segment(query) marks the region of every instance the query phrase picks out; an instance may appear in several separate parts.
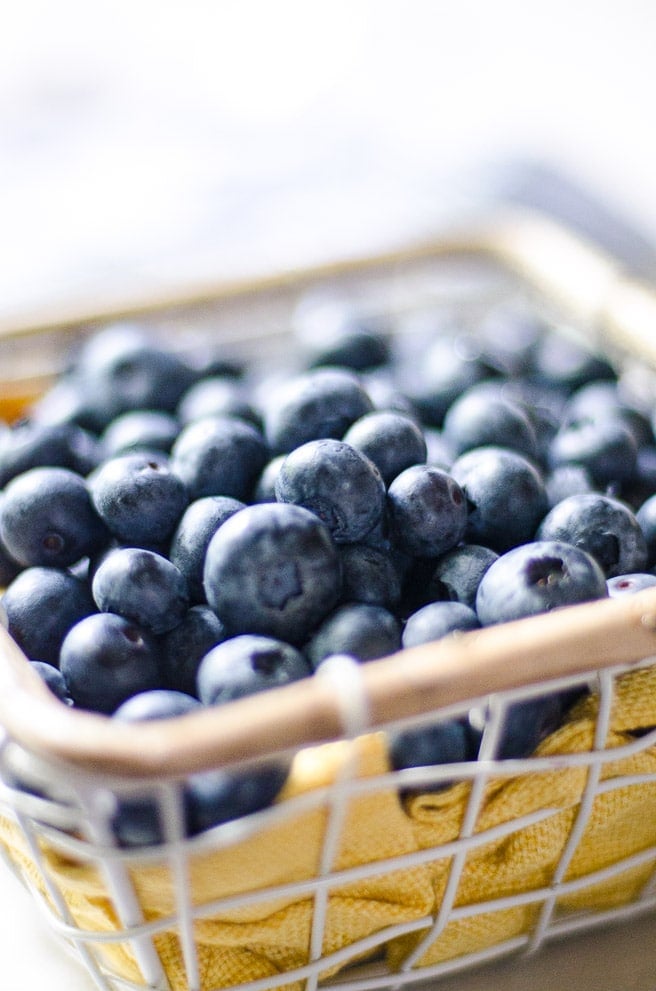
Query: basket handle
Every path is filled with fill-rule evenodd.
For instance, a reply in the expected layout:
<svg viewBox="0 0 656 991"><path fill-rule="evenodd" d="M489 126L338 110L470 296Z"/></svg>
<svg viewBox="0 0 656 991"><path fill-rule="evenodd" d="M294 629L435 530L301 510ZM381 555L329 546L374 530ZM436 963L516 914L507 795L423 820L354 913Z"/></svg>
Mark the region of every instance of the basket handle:
<svg viewBox="0 0 656 991"><path fill-rule="evenodd" d="M0 722L13 739L40 755L102 772L137 776L182 774L258 758L274 753L334 740L344 736L342 701L331 678L309 678L222 706L211 707L171 720L128 725L94 713L70 709L50 694L7 632L0 628ZM361 687L372 731L398 719L409 718L506 690L642 661L656 653L656 589L648 589L635 595L560 609L557 617L547 614L453 636L361 665Z"/></svg>

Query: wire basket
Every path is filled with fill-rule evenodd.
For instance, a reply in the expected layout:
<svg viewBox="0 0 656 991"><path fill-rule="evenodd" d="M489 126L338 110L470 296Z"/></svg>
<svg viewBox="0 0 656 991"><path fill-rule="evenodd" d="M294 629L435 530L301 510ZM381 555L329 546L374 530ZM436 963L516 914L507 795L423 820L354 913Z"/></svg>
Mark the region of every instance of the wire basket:
<svg viewBox="0 0 656 991"><path fill-rule="evenodd" d="M656 596L648 591L452 637L364 665L340 656L322 665L316 676L258 696L162 722L126 725L63 706L48 693L12 640L0 628L0 849L99 988L207 991L228 987L258 991L338 985L355 991L411 985L509 954L534 951L555 938L656 909ZM654 348L647 331L654 307L649 288L628 282L610 260L543 219L522 215L379 258L353 261L250 285L194 288L173 298L111 302L97 310L95 324L128 312L152 320L180 346L199 346L216 333L266 360L272 349L289 346L285 331L300 302L340 294L366 311L415 322L426 312L480 312L491 302L524 295L550 312L564 313L576 332L594 333L614 359L648 372ZM185 829L185 783L191 774L212 768L245 768L275 755L290 761L290 774L274 806L189 838ZM47 326L41 320L12 330L5 397L13 411L49 382L68 343L88 325L87 315L67 314ZM392 771L388 731L463 717L474 708L481 714L482 740L476 761ZM569 692L572 702L564 722L526 759L502 759L498 742L514 702ZM111 826L119 802L149 802L161 821L162 843L136 848L121 847ZM37 351L43 366L28 363Z"/></svg>

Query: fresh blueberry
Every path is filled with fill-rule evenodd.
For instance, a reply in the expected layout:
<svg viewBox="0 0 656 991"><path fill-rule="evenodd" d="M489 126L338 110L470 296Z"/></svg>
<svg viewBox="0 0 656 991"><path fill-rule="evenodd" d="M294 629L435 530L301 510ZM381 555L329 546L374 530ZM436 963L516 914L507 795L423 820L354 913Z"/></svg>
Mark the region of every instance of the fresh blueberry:
<svg viewBox="0 0 656 991"><path fill-rule="evenodd" d="M571 496L557 504L544 518L536 534L538 540L564 541L585 550L595 558L607 577L623 574L644 571L647 561L647 547L645 538L635 515L624 502L598 493Z"/></svg>
<svg viewBox="0 0 656 991"><path fill-rule="evenodd" d="M89 477L88 484L94 508L114 538L127 545L151 547L162 545L172 536L188 503L187 491L182 481L171 469L166 454L135 452L109 458Z"/></svg>
<svg viewBox="0 0 656 991"><path fill-rule="evenodd" d="M399 622L393 614L383 607L361 603L352 603L339 606L321 623L305 646L306 653L314 670L329 656L345 654L362 661L372 660L397 652L401 646L401 631Z"/></svg>
<svg viewBox="0 0 656 991"><path fill-rule="evenodd" d="M114 834L122 847L132 847L156 845L164 841L164 826L161 821L157 800L153 797L136 797L130 796L119 799L111 823ZM198 700L183 693L161 689L152 689L137 693L121 704L113 714L113 718L123 722L138 722L172 718L184 715L200 707Z"/></svg>
<svg viewBox="0 0 656 991"><path fill-rule="evenodd" d="M539 316L527 309L513 305L497 305L485 314L474 331L481 350L481 359L492 372L506 379L515 379L532 373L535 352L539 342L546 329L546 324Z"/></svg>
<svg viewBox="0 0 656 991"><path fill-rule="evenodd" d="M456 763L461 763L474 759L476 755L473 751L471 733L466 719L428 724L390 732L388 742L389 759L392 768L397 771L412 768L428 767ZM449 786L453 781L441 781L435 784L425 785L411 791L437 791Z"/></svg>
<svg viewBox="0 0 656 991"><path fill-rule="evenodd" d="M206 551L210 541L214 534L229 517L245 507L245 503L227 496L207 496L191 502L180 519L172 538L168 555L172 563L180 570L187 580L190 598L193 602L203 604L206 600L203 585L203 574Z"/></svg>
<svg viewBox="0 0 656 991"><path fill-rule="evenodd" d="M289 773L289 763L282 759L270 760L256 766L234 770L212 770L193 775L189 778L185 790L186 821L188 834L193 836L224 823L253 814L272 805L284 785Z"/></svg>
<svg viewBox="0 0 656 991"><path fill-rule="evenodd" d="M456 631L466 631L478 628L480 624L475 611L470 607L459 602L446 601L428 603L408 617L402 635L402 647L407 648L438 640Z"/></svg>
<svg viewBox="0 0 656 991"><path fill-rule="evenodd" d="M313 336L311 343L313 349L308 353L309 366L313 368L328 367L338 367L347 368L357 372L364 372L384 366L389 362L391 357L390 342L384 330L363 319L353 317L332 328L332 332L327 334L325 325L321 334Z"/></svg>
<svg viewBox="0 0 656 991"><path fill-rule="evenodd" d="M301 506L313 512L327 527L336 543L352 543L362 540L381 519L385 503L385 487L378 470L368 458L345 442L333 439L324 439L307 442L289 454L283 463L278 474L275 487L278 502Z"/></svg>
<svg viewBox="0 0 656 991"><path fill-rule="evenodd" d="M535 461L537 454L537 439L531 420L520 404L507 398L498 384L487 381L473 386L452 403L444 418L443 430L445 438L456 457L471 449L487 446L494 446L512 449Z"/></svg>
<svg viewBox="0 0 656 991"><path fill-rule="evenodd" d="M564 465L580 465L586 468L596 486L603 488L612 484L623 485L632 480L636 469L638 447L632 430L620 419L608 416L598 419L583 419L572 422L562 428L553 438L548 450L549 465L552 469Z"/></svg>
<svg viewBox="0 0 656 991"><path fill-rule="evenodd" d="M530 756L541 742L561 725L564 713L567 707L566 703L569 699L569 692L559 693L555 692L538 697L514 702L509 705L506 711L495 753L496 759L520 759ZM484 727L485 710L471 709L469 719L473 728L481 732Z"/></svg>
<svg viewBox="0 0 656 991"><path fill-rule="evenodd" d="M258 430L262 429L261 416L250 400L243 382L230 376L212 376L200 379L183 395L177 410L180 421L184 425L209 416L228 416L243 419L255 426Z"/></svg>
<svg viewBox="0 0 656 991"><path fill-rule="evenodd" d="M307 660L301 652L290 644L272 637L244 634L226 640L211 649L201 661L197 674L197 693L202 702L207 705L221 704L310 676L311 672Z"/></svg>
<svg viewBox="0 0 656 991"><path fill-rule="evenodd" d="M548 505L550 509L569 496L593 492L595 488L593 481L587 468L580 464L573 463L557 466L545 475L545 486Z"/></svg>
<svg viewBox="0 0 656 991"><path fill-rule="evenodd" d="M399 382L403 392L407 395L424 425L441 428L447 411L454 401L468 389L484 377L486 369L480 358L480 351L462 346L462 338L447 335L437 337L430 346L419 355L413 354L401 364L398 370Z"/></svg>
<svg viewBox="0 0 656 991"><path fill-rule="evenodd" d="M0 528L0 588L6 588L22 569L22 566L12 557L2 539ZM1 509L4 493L0 491L0 520L2 515L2 509Z"/></svg>
<svg viewBox="0 0 656 991"><path fill-rule="evenodd" d="M480 583L476 599L476 611L481 625L486 626L546 612L563 607L607 597L606 581L602 569L593 557L583 549L567 543L550 540L541 540L523 544L501 555L486 571Z"/></svg>
<svg viewBox="0 0 656 991"><path fill-rule="evenodd" d="M208 545L204 573L204 585L208 603L233 634L260 633L297 643L303 640L337 603L341 592L341 574L339 558L328 529L315 514L299 506L269 503L249 506L230 517L217 531Z"/></svg>
<svg viewBox="0 0 656 991"><path fill-rule="evenodd" d="M415 465L400 473L390 485L387 493L390 524L396 543L411 554L420 557L437 557L454 547L463 539L467 522L467 506L465 496L456 479L440 469L427 465Z"/></svg>
<svg viewBox="0 0 656 991"><path fill-rule="evenodd" d="M400 472L414 465L426 462L427 448L423 432L416 420L404 414L392 411L376 411L366 415L355 422L344 435L344 441L369 458L377 467L387 486Z"/></svg>
<svg viewBox="0 0 656 991"><path fill-rule="evenodd" d="M389 553L378 548L356 543L340 545L338 549L342 567L342 598L344 602L359 602L383 606L391 610L399 603L401 596L401 578L397 566Z"/></svg>
<svg viewBox="0 0 656 991"><path fill-rule="evenodd" d="M158 648L155 639L143 628L126 618L109 612L103 612L88 616L70 629L62 644L60 655L60 667L70 694L78 707L111 715L125 700L138 693L162 687Z"/></svg>
<svg viewBox="0 0 656 991"><path fill-rule="evenodd" d="M184 428L173 446L171 454L171 469L182 479L192 500L215 495L227 496L243 501L247 500L269 457L267 446L259 430L250 423L236 417L222 416L213 416L194 421Z"/></svg>
<svg viewBox="0 0 656 991"><path fill-rule="evenodd" d="M355 374L345 369L333 368L322 368L303 374L272 389L263 401L263 414L266 437L274 454L289 453L306 442L326 438L341 439L352 423L373 409L373 403Z"/></svg>
<svg viewBox="0 0 656 991"><path fill-rule="evenodd" d="M427 602L432 601L444 600L461 603L474 609L478 586L483 576L492 563L498 558L498 554L489 548L474 544L463 544L448 552L439 558L427 583Z"/></svg>
<svg viewBox="0 0 656 991"><path fill-rule="evenodd" d="M85 617L96 612L96 606L86 583L64 570L51 568L33 567L22 571L10 584L3 595L2 602L7 618L7 629L29 659L43 661L57 665L62 641L71 627Z"/></svg>
<svg viewBox="0 0 656 991"><path fill-rule="evenodd" d="M615 378L614 370L608 361L592 351L589 346L562 330L550 328L545 334L541 335L534 352L533 373L538 380L563 387L571 393L588 383L598 380Z"/></svg>
<svg viewBox="0 0 656 991"><path fill-rule="evenodd" d="M623 597L627 595L632 595L647 588L656 587L656 576L648 573L639 573L635 574L627 574L615 576L607 580L608 597L614 598Z"/></svg>
<svg viewBox="0 0 656 991"><path fill-rule="evenodd" d="M101 447L91 434L75 424L51 424L28 420L17 423L11 429L0 434L0 487L4 487L14 477L36 467L61 467L86 475L99 461L102 455Z"/></svg>
<svg viewBox="0 0 656 991"><path fill-rule="evenodd" d="M546 494L542 474L530 461L515 451L498 447L483 447L464 453L454 463L450 472L465 494L467 506L467 523L464 538L468 543L480 544L501 553L533 538L536 528L547 510Z"/></svg>
<svg viewBox="0 0 656 991"><path fill-rule="evenodd" d="M102 435L101 440L105 458L136 451L154 451L169 453L174 442L180 431L180 423L173 414L155 410L135 410L123 413L111 421Z"/></svg>
<svg viewBox="0 0 656 991"><path fill-rule="evenodd" d="M0 535L11 557L24 566L66 567L99 550L109 540L106 528L94 509L85 479L69 469L53 467L33 468L16 477L6 486L0 508Z"/></svg>
<svg viewBox="0 0 656 991"><path fill-rule="evenodd" d="M87 399L90 415L95 421L96 428L102 430L119 414L135 409L158 410L173 413L182 395L195 379L195 373L180 357L152 340L140 327L124 324L114 324L97 333L85 343L76 362L75 373Z"/></svg>
<svg viewBox="0 0 656 991"><path fill-rule="evenodd" d="M579 389L569 397L564 413L563 420L565 426L584 421L597 422L608 419L618 420L630 429L638 447L654 443L654 436L649 417L630 396L630 390L623 387L619 380L606 380L592 381Z"/></svg>
<svg viewBox="0 0 656 991"><path fill-rule="evenodd" d="M137 548L120 548L107 555L95 572L92 582L92 594L99 609L103 612L116 613L156 634L165 633L174 628L183 618L189 606L189 600L186 581L179 569L163 556L147 549Z"/></svg>
<svg viewBox="0 0 656 991"><path fill-rule="evenodd" d="M201 704L197 698L181 691L162 688L155 688L140 691L126 699L113 713L114 718L130 722L174 718L188 713L200 708Z"/></svg>
<svg viewBox="0 0 656 991"><path fill-rule="evenodd" d="M61 671L52 664L44 661L33 660L29 662L31 667L39 676L54 695L60 700L70 705L72 702L65 679Z"/></svg>
<svg viewBox="0 0 656 991"><path fill-rule="evenodd" d="M207 605L198 604L191 607L179 623L161 638L161 665L165 683L171 689L195 696L197 671L203 657L215 646L227 639L227 633L224 625Z"/></svg>

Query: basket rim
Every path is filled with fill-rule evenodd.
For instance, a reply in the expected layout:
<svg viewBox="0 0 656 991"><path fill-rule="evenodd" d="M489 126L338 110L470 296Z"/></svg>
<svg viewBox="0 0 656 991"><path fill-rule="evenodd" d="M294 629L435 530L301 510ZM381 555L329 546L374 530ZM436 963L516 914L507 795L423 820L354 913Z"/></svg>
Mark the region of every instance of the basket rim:
<svg viewBox="0 0 656 991"><path fill-rule="evenodd" d="M124 723L101 714L73 709L58 700L47 688L6 630L0 628L0 725L11 739L39 756L94 771L136 777L180 776L219 766L226 766L343 738L349 732L344 720L343 695L334 679L314 676L219 706L207 706L178 718L139 723ZM656 588L650 588L633 595L560 608L556 620L552 612L459 634L356 666L367 718L351 735L382 728L393 721L416 717L501 692L642 662L656 653Z"/></svg>

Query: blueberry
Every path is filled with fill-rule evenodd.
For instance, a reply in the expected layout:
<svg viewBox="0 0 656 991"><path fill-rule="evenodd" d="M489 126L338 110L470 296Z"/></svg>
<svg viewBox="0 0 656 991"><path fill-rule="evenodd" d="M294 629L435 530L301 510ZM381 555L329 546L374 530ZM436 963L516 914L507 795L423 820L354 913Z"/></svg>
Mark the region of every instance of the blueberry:
<svg viewBox="0 0 656 991"><path fill-rule="evenodd" d="M496 759L520 759L530 756L541 742L561 725L569 696L568 692L555 693L511 703L506 711L495 753ZM474 729L479 730L483 729L484 712L475 709L470 712L470 721Z"/></svg>
<svg viewBox="0 0 656 991"><path fill-rule="evenodd" d="M483 576L492 563L498 558L498 554L489 548L474 544L463 544L448 552L439 558L427 583L427 601L445 600L459 602L474 609L477 590Z"/></svg>
<svg viewBox="0 0 656 991"><path fill-rule="evenodd" d="M0 528L0 588L5 588L19 573L23 568L10 554L2 538ZM0 518L1 520L2 511L1 507L4 493L0 492Z"/></svg>
<svg viewBox="0 0 656 991"><path fill-rule="evenodd" d="M480 583L476 599L476 610L480 623L484 626L510 621L563 607L608 597L604 573L593 557L584 550L567 543L549 540L542 540L523 544L501 555L487 570Z"/></svg>
<svg viewBox="0 0 656 991"><path fill-rule="evenodd" d="M385 487L378 470L368 458L346 443L335 439L324 439L309 442L297 448L286 457L277 476L275 490L278 501L302 506L315 514L327 527L336 543L352 543L363 539L381 519L385 502Z"/></svg>
<svg viewBox="0 0 656 991"><path fill-rule="evenodd" d="M147 549L137 548L120 548L107 555L95 572L92 582L92 594L101 612L117 613L156 634L162 634L174 628L183 618L189 606L187 586L183 575L170 561L161 555Z"/></svg>
<svg viewBox="0 0 656 991"><path fill-rule="evenodd" d="M395 770L443 765L463 762L476 758L472 748L470 730L466 720L452 720L399 730L389 732L388 748L391 767ZM420 791L437 791L449 786L453 781L444 781L431 785L422 785Z"/></svg>
<svg viewBox="0 0 656 991"><path fill-rule="evenodd" d="M32 469L14 478L6 487L0 508L0 536L10 555L23 566L65 567L98 550L109 540L106 529L93 507L86 482L80 475L67 469L54 467L43 467Z"/></svg>
<svg viewBox="0 0 656 991"><path fill-rule="evenodd" d="M544 518L536 534L538 539L564 541L583 549L593 556L608 577L626 573L644 571L647 560L647 548L646 541L636 517L627 505L619 500L597 493L571 496L557 504Z"/></svg>
<svg viewBox="0 0 656 991"><path fill-rule="evenodd" d="M207 496L220 495L246 501L269 458L267 446L259 430L249 423L236 417L214 416L195 421L184 428L173 446L171 454L171 469L182 479L192 500Z"/></svg>
<svg viewBox="0 0 656 991"><path fill-rule="evenodd" d="M150 547L161 545L171 537L188 503L187 491L182 481L170 468L167 456L163 454L136 452L108 458L89 478L88 483L94 508L114 538L127 545Z"/></svg>
<svg viewBox="0 0 656 991"><path fill-rule="evenodd" d="M154 688L140 691L126 699L113 713L114 718L130 722L174 718L191 712L201 707L199 700L193 696L178 690L173 690L162 688Z"/></svg>
<svg viewBox="0 0 656 991"><path fill-rule="evenodd" d="M534 313L513 305L500 305L492 308L476 327L476 337L479 342L481 351L481 359L490 370L506 379L532 374L535 352L539 342L546 329L545 322Z"/></svg>
<svg viewBox="0 0 656 991"><path fill-rule="evenodd" d="M155 798L130 796L119 799L111 824L112 829L120 845L124 847L131 847L155 845L164 841L164 830ZM183 693L161 689L151 689L139 693L129 698L119 706L112 716L116 719L125 722L137 722L173 718L186 714L200 707L198 700Z"/></svg>
<svg viewBox="0 0 656 991"><path fill-rule="evenodd" d="M408 617L402 635L402 644L404 648L412 647L440 639L455 631L467 631L480 627L476 612L470 607L459 602L443 601L429 603Z"/></svg>
<svg viewBox="0 0 656 991"><path fill-rule="evenodd" d="M442 427L445 415L452 403L466 390L482 379L486 371L477 351L473 352L460 346L460 340L446 336L437 338L421 356L412 355L410 360L404 363L399 370L399 379L402 389L412 403L425 426Z"/></svg>
<svg viewBox="0 0 656 991"><path fill-rule="evenodd" d="M112 325L97 333L85 343L79 355L75 370L78 382L87 400L90 416L99 430L104 428L119 414L135 409L158 410L173 413L182 395L195 379L195 373L180 357L151 340L142 328L124 324Z"/></svg>
<svg viewBox="0 0 656 991"><path fill-rule="evenodd" d="M226 640L211 649L201 661L197 674L197 693L202 702L208 705L221 704L310 676L311 672L307 661L301 652L290 644L272 637L244 634Z"/></svg>
<svg viewBox="0 0 656 991"><path fill-rule="evenodd" d="M454 463L450 472L464 492L467 503L467 522L464 538L468 543L480 544L501 553L533 538L536 528L547 510L546 494L542 475L535 465L516 451L497 447L483 447L464 453Z"/></svg>
<svg viewBox="0 0 656 991"><path fill-rule="evenodd" d="M367 661L386 656L399 650L401 646L401 635L400 624L394 615L383 607L361 603L348 603L340 606L321 623L305 647L306 653L314 670L329 656L337 654L346 654L360 661Z"/></svg>
<svg viewBox="0 0 656 991"><path fill-rule="evenodd" d="M39 676L54 695L60 700L68 704L72 704L65 678L59 669L52 664L44 661L33 660L29 662L31 667Z"/></svg>
<svg viewBox="0 0 656 991"><path fill-rule="evenodd" d="M484 382L472 387L452 403L444 417L443 432L446 440L456 457L469 450L486 446L497 446L515 450L534 461L537 455L537 439L531 420L520 404L508 399L497 384Z"/></svg>
<svg viewBox="0 0 656 991"><path fill-rule="evenodd" d="M208 603L232 633L260 633L297 643L305 638L338 601L341 590L340 560L327 528L311 511L289 504L262 504L247 507L228 519L214 535L208 547L204 572L204 584Z"/></svg>
<svg viewBox="0 0 656 991"><path fill-rule="evenodd" d="M389 553L383 550L357 543L340 545L338 549L342 567L342 599L346 602L360 602L392 608L399 603L401 596L401 580L399 571Z"/></svg>
<svg viewBox="0 0 656 991"><path fill-rule="evenodd" d="M180 424L173 414L155 410L134 410L121 414L111 421L103 433L101 440L105 458L136 451L154 451L169 453L174 442L180 432Z"/></svg>
<svg viewBox="0 0 656 991"><path fill-rule="evenodd" d="M256 503L275 502L276 498L275 490L276 482L280 469L285 460L286 455L282 454L272 458L265 466L253 489L252 498L252 502Z"/></svg>
<svg viewBox="0 0 656 991"><path fill-rule="evenodd" d="M533 373L538 380L564 387L570 393L590 382L603 379L613 379L615 375L614 370L608 361L592 351L589 346L574 337L554 328L543 334L537 344L534 354Z"/></svg>
<svg viewBox="0 0 656 991"><path fill-rule="evenodd" d="M436 557L456 546L463 538L467 522L467 505L463 491L454 477L438 468L426 465L417 465L404 470L393 480L388 490L388 508L391 528L396 542L411 554L420 557Z"/></svg>
<svg viewBox="0 0 656 991"><path fill-rule="evenodd" d="M607 585L608 593L611 598L616 598L634 594L647 588L656 586L656 576L648 573L638 573L620 575L607 579Z"/></svg>
<svg viewBox="0 0 656 991"><path fill-rule="evenodd" d="M253 814L270 806L278 796L288 776L289 766L285 759L269 760L256 766L233 771L221 770L212 770L190 776L185 791L185 803L188 834L193 836L223 823Z"/></svg>
<svg viewBox="0 0 656 991"><path fill-rule="evenodd" d="M224 625L207 605L198 604L191 607L179 623L161 638L161 663L164 681L169 688L192 695L196 694L196 681L197 671L202 659L213 647L227 639L227 633Z"/></svg>
<svg viewBox="0 0 656 991"><path fill-rule="evenodd" d="M96 606L86 583L64 570L51 568L33 567L22 571L7 588L2 599L7 618L7 629L28 658L58 665L60 646L68 630L80 620L96 611Z"/></svg>
<svg viewBox="0 0 656 991"><path fill-rule="evenodd" d="M366 415L355 422L344 435L344 441L369 458L377 467L387 486L399 473L412 465L426 463L427 445L421 428L413 418L402 413L391 411L376 411Z"/></svg>
<svg viewBox="0 0 656 991"><path fill-rule="evenodd" d="M261 431L262 425L261 416L248 397L244 383L230 376L209 376L201 379L192 385L182 397L177 410L180 421L184 425L209 416L226 416L235 417L245 420Z"/></svg>
<svg viewBox="0 0 656 991"><path fill-rule="evenodd" d="M27 420L19 423L0 435L0 487L4 487L14 477L36 467L61 467L86 475L101 459L101 450L96 440L85 430L75 424L50 424Z"/></svg>
<svg viewBox="0 0 656 991"><path fill-rule="evenodd" d="M576 464L586 468L595 485L602 488L611 484L624 485L633 478L637 461L637 444L632 430L618 418L607 418L578 420L563 427L552 440L548 450L549 466L553 469L562 465Z"/></svg>
<svg viewBox="0 0 656 991"><path fill-rule="evenodd" d="M190 598L193 602L201 604L206 602L203 584L203 572L206 552L210 541L214 534L225 521L236 512L245 507L245 503L227 496L207 496L191 502L180 519L171 541L169 555L171 562L180 570L187 580Z"/></svg>
<svg viewBox="0 0 656 991"><path fill-rule="evenodd" d="M88 616L70 629L61 645L60 668L67 684L69 692L76 705L82 708L107 714L111 714L126 700L137 693L162 687L158 650L155 639L143 628L126 618L109 612L103 612Z"/></svg>
<svg viewBox="0 0 656 991"><path fill-rule="evenodd" d="M332 333L327 335L324 328L322 333L314 338L312 342L314 346L313 352L308 355L311 368L330 367L343 367L358 372L363 372L382 367L389 362L391 356L389 339L382 329L368 324L365 320L353 317L334 329ZM317 340L322 343L317 347Z"/></svg>
<svg viewBox="0 0 656 991"><path fill-rule="evenodd" d="M580 464L573 463L558 466L549 471L545 478L545 484L548 506L552 508L564 499L572 495L578 495L594 491L594 484L589 472L586 467Z"/></svg>
<svg viewBox="0 0 656 991"><path fill-rule="evenodd" d="M269 392L262 404L266 437L274 454L289 453L306 442L326 438L341 439L352 423L373 409L373 403L355 374L345 369L323 368L305 373L289 381L284 382Z"/></svg>

